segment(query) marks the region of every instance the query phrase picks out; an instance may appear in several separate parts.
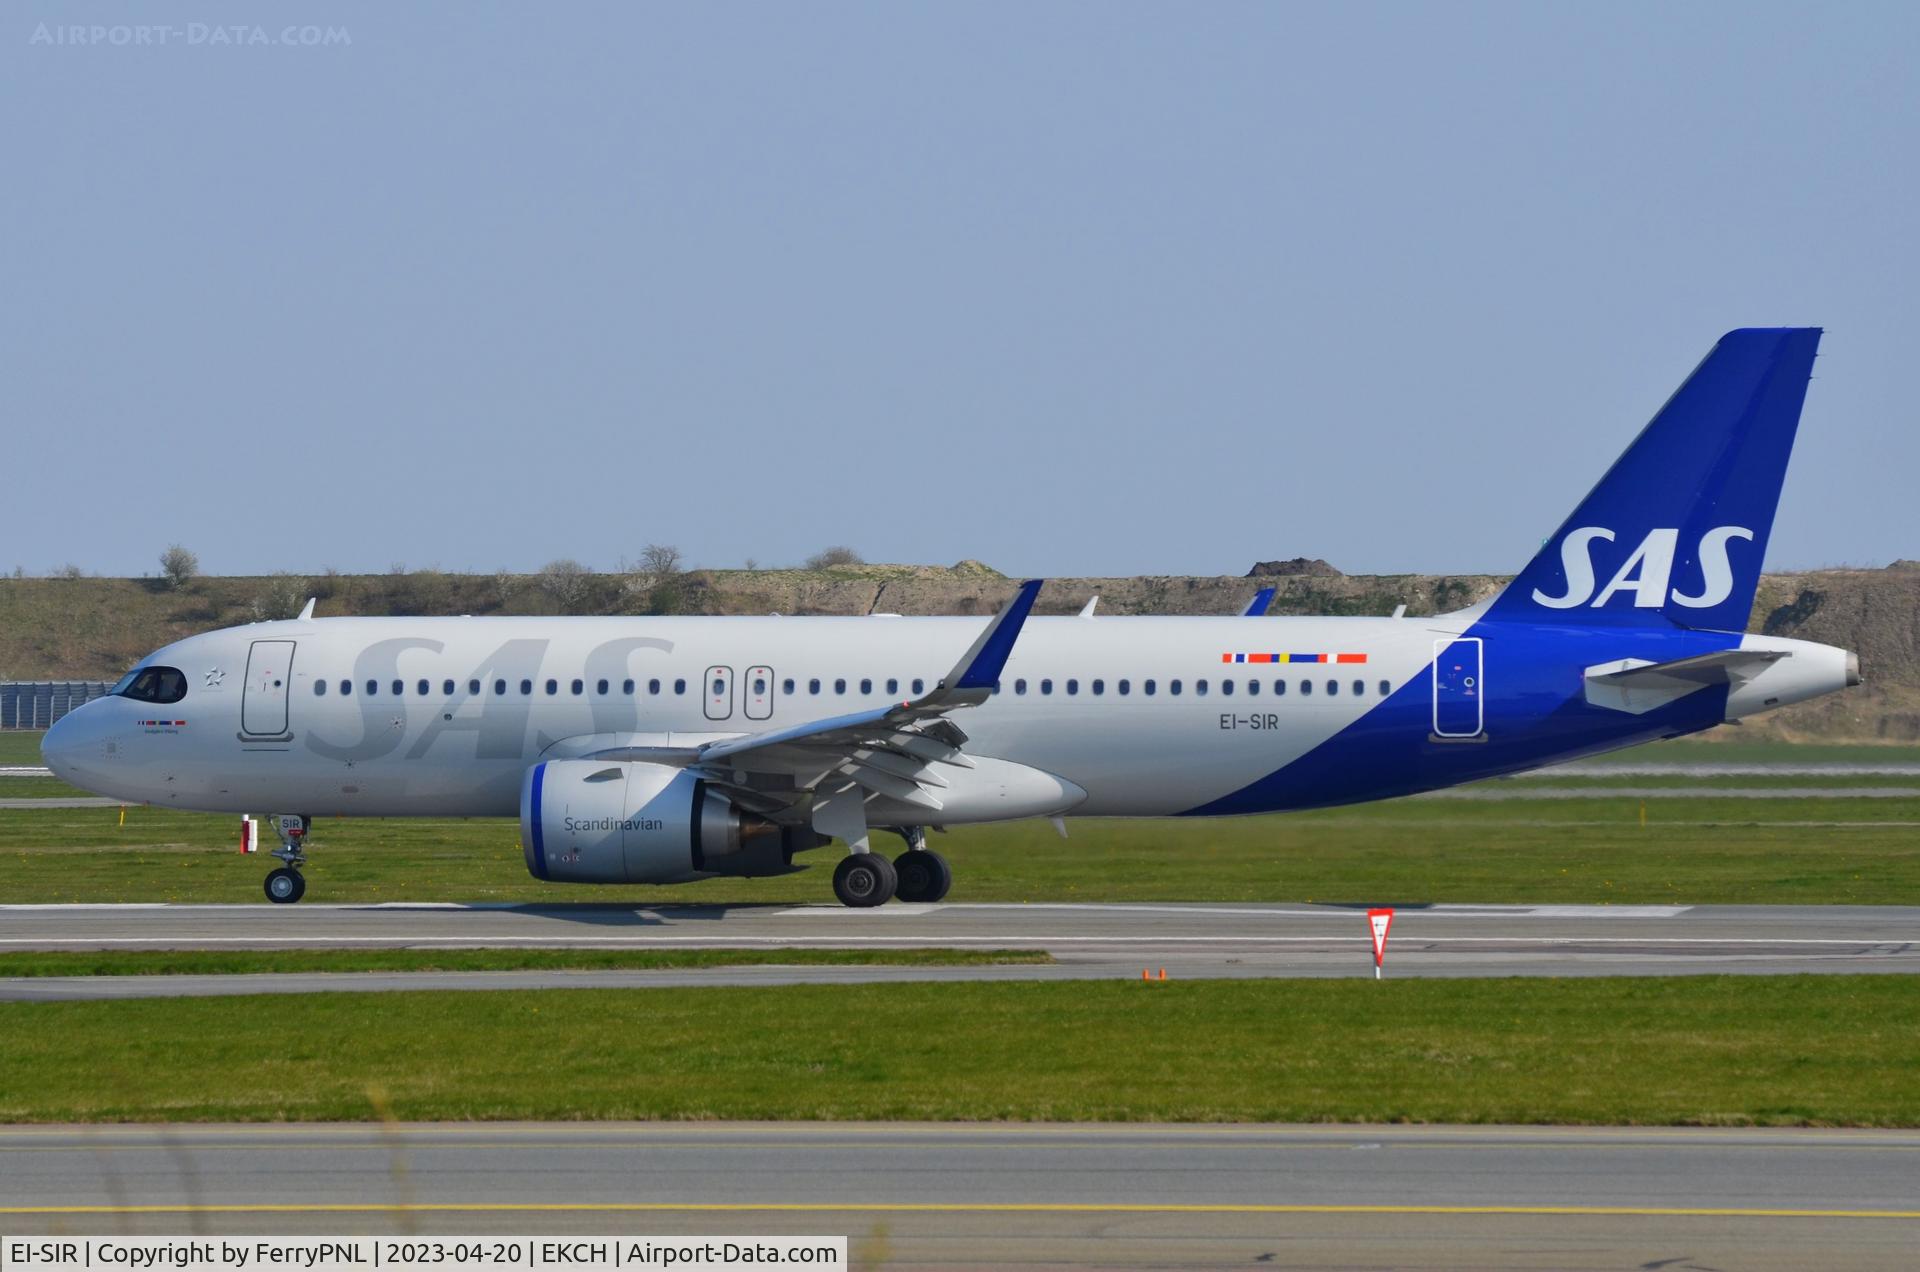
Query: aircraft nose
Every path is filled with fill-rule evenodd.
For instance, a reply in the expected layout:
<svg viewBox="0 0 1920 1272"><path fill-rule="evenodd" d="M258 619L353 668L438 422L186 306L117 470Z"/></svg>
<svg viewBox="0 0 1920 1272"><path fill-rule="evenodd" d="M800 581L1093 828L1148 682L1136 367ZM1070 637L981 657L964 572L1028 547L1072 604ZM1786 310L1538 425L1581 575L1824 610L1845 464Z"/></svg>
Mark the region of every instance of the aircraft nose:
<svg viewBox="0 0 1920 1272"><path fill-rule="evenodd" d="M87 787L105 734L99 711L89 711L98 703L87 703L64 715L52 725L42 739L41 752L44 763L56 776L74 785Z"/></svg>
<svg viewBox="0 0 1920 1272"><path fill-rule="evenodd" d="M70 713L54 723L43 737L40 750L44 764L58 777L71 781L73 772L73 758L78 744L77 729Z"/></svg>

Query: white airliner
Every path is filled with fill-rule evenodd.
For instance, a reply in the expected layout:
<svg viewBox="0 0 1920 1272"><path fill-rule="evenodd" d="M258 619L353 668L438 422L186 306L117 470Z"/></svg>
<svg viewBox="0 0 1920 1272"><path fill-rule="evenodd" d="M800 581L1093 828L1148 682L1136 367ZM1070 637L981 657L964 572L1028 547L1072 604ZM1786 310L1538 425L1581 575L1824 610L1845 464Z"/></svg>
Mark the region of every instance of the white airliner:
<svg viewBox="0 0 1920 1272"><path fill-rule="evenodd" d="M1024 583L995 619L894 617L314 618L223 629L167 645L49 731L42 750L56 774L94 791L164 807L245 813L272 810L281 841L265 892L276 903L299 900L310 816L519 816L527 866L543 881L656 883L789 872L795 854L839 838L851 850L834 871L834 892L849 906L941 899L952 876L924 829L1024 817L1242 815L1400 796L1695 731L1859 683L1855 657L1832 646L1744 633L1819 336L1817 328L1729 332L1512 584L1489 602L1443 617L1264 618L1266 596L1232 617L1028 617L1041 583ZM874 829L899 833L907 849L893 860L869 847Z"/></svg>

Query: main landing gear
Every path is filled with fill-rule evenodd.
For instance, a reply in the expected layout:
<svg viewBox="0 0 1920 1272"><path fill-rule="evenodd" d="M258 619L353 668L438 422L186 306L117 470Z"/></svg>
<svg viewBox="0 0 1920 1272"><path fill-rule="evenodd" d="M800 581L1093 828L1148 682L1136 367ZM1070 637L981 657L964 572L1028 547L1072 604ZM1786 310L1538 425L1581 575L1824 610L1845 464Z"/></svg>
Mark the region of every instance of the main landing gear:
<svg viewBox="0 0 1920 1272"><path fill-rule="evenodd" d="M943 900L952 885L952 871L944 856L927 848L924 827L905 827L900 832L909 848L891 861L876 852L856 850L843 859L835 869L833 884L836 897L845 905L858 908L877 907L893 897L908 903L931 903Z"/></svg>
<svg viewBox="0 0 1920 1272"><path fill-rule="evenodd" d="M271 870L264 882L264 890L269 901L279 904L290 904L300 901L307 887L299 868L307 861L302 847L311 822L309 816L284 814L273 817L274 828L280 840L280 846L270 854L284 863L282 867Z"/></svg>

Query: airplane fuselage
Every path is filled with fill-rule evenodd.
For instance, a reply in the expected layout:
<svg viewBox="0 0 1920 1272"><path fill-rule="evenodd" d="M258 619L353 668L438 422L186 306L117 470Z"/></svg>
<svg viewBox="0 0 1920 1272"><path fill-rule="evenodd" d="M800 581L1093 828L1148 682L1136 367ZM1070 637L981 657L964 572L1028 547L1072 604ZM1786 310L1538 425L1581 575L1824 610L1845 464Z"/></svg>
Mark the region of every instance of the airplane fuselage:
<svg viewBox="0 0 1920 1272"><path fill-rule="evenodd" d="M1479 621L1472 613L1434 618L1091 617L1030 619L991 699L964 714L975 771L953 774L941 824L1043 815L1130 816L1260 813L1404 795L1688 732L1843 686L1848 678L1845 652L1812 643L1726 633ZM191 810L378 816L514 816L530 764L628 747L671 748L764 733L912 699L929 690L982 629L984 619L879 617L339 618L254 624L193 637L159 650L141 665L178 669L186 692L174 703L104 697L69 715L48 758L76 783L119 798ZM1654 663L1735 648L1787 649L1792 653L1742 688L1706 687L1639 714L1589 702L1586 669L1628 658ZM1013 782L1014 766L1059 780Z"/></svg>

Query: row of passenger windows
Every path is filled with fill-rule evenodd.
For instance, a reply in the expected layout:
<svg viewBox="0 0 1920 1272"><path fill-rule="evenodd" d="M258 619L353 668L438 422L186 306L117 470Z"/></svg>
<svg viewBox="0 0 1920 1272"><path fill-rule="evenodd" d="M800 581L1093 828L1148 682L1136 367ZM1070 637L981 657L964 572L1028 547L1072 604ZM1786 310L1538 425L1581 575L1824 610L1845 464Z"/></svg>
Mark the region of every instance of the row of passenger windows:
<svg viewBox="0 0 1920 1272"><path fill-rule="evenodd" d="M1032 687L1041 697L1055 694L1056 680L1042 677ZM1085 682L1091 696L1105 696L1109 683L1101 677ZM1138 682L1142 696L1157 696L1161 683L1150 677ZM1060 685L1067 697L1081 694L1082 680L1068 677ZM1175 677L1164 684L1167 695L1180 696L1186 691L1186 682ZM1125 677L1112 682L1117 696L1131 696L1134 681ZM491 689L494 696L510 696L510 681L504 678L493 679ZM1214 684L1202 677L1191 682L1194 696L1207 696ZM1251 677L1243 683L1246 696L1260 696L1265 682ZM533 696L536 681L521 677L515 687L519 696ZM1224 678L1216 684L1222 696L1234 696L1240 682ZM364 696L373 697L382 693L382 681L367 678L363 685ZM433 693L432 681L424 678L415 681L415 695L425 698ZM1270 684L1273 697L1289 693L1289 680L1276 677ZM1325 695L1340 695L1343 681L1329 677L1323 681ZM393 697L405 696L406 681L393 678L386 691ZM584 696L587 682L576 677L568 682L569 695ZM1021 677L1011 682L1013 695L1028 695L1030 680ZM1296 682L1299 695L1314 694L1316 681L1303 677ZM542 685L545 695L559 695L561 681L547 677ZM1364 696L1368 682L1356 677L1349 682L1352 696ZM716 698L730 694L726 680L715 679L710 690ZM481 696L484 681L475 677L466 681L466 693ZM850 681L838 677L831 682L833 695L846 695ZM821 678L806 680L806 693L817 696L824 692ZM646 695L662 696L663 680L646 680ZM619 693L628 697L635 695L639 681L622 680ZM884 681L887 696L898 696L902 682L892 677ZM595 696L608 696L612 682L606 679L594 681ZM755 676L751 690L756 698L767 694L766 680ZM440 684L441 695L451 697L457 692L455 680L446 678ZM875 680L865 678L858 680L858 693L873 695ZM672 694L685 695L688 682L682 677L671 681ZM338 680L339 696L352 696L355 681ZM782 681L783 694L794 697L798 689L795 678ZM911 692L916 698L926 692L924 679L911 680ZM327 696L329 681L314 680L315 696ZM1382 697L1391 693L1391 681L1379 680L1377 690ZM992 692L999 694L1003 686L996 681Z"/></svg>

